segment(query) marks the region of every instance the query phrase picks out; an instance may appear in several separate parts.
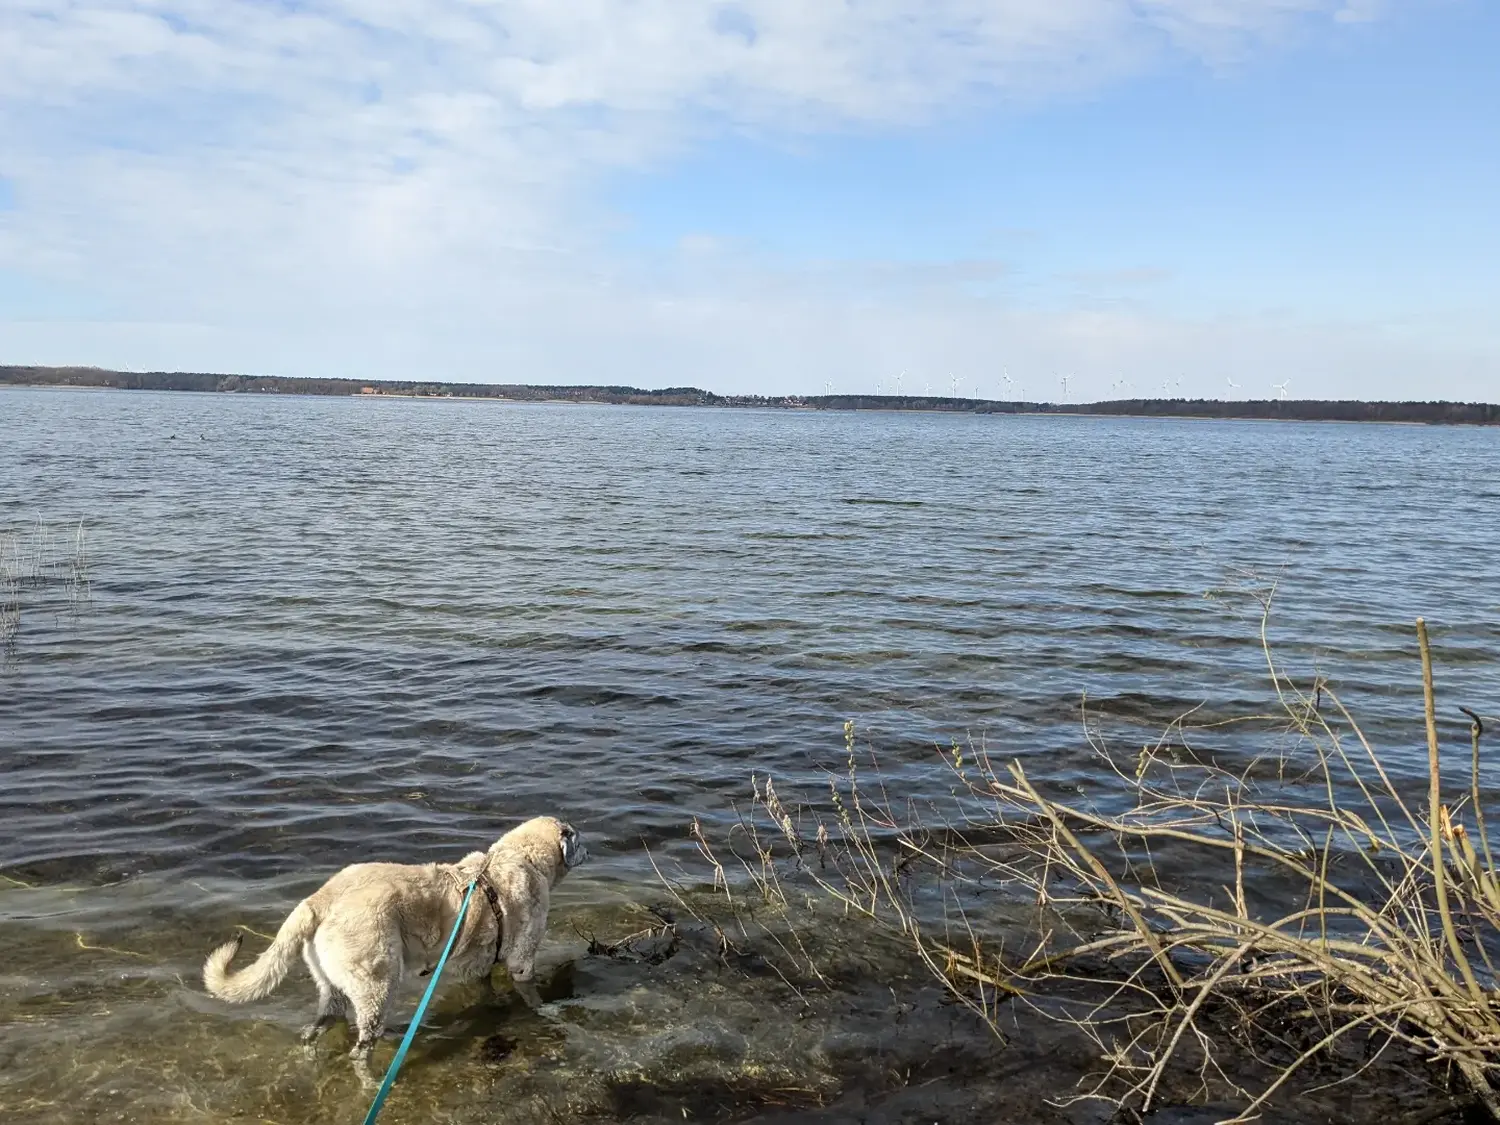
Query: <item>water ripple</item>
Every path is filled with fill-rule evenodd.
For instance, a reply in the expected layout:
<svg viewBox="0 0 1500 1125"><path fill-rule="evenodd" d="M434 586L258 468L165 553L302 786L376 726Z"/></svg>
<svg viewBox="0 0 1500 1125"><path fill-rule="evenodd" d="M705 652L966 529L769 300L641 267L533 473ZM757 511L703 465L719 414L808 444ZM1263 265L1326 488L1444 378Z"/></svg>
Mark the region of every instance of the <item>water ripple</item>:
<svg viewBox="0 0 1500 1125"><path fill-rule="evenodd" d="M0 682L0 869L31 881L109 881L150 872L185 880L276 878L369 855L443 858L538 810L568 814L594 837L600 882L649 879L642 844L678 841L690 816L729 818L753 771L809 776L840 759L844 718L855 717L896 777L913 778L934 748L973 735L1002 753L1040 756L1059 785L1098 779L1081 731L1080 698L1104 722L1140 738L1196 707L1206 721L1263 710L1267 692L1254 603L1231 592L1248 572L1281 584L1272 640L1290 668L1329 675L1407 774L1421 767L1412 617L1434 622L1445 696L1494 713L1500 654L1500 523L1482 518L1500 491L1500 434L1493 430L1091 419L711 411L6 390L0 393L0 532L24 535L34 519L89 528L91 607L64 613L60 581L30 586ZM1250 753L1252 732L1216 735L1219 752Z"/></svg>

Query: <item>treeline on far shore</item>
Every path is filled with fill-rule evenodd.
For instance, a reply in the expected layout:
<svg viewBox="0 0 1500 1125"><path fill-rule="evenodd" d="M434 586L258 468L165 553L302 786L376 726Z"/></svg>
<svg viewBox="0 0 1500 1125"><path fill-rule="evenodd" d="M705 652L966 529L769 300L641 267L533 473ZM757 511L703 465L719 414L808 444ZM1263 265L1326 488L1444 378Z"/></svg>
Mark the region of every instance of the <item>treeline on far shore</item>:
<svg viewBox="0 0 1500 1125"><path fill-rule="evenodd" d="M1044 403L933 396L869 395L780 396L722 395L692 387L648 389L614 385L555 385L301 378L182 372L128 372L89 367L0 366L0 384L111 388L135 390L377 397L462 398L615 404L845 410L896 410L962 413L1053 414L1490 425L1500 425L1500 404L1438 401L1268 400L1226 401L1210 399L1135 399L1082 403Z"/></svg>

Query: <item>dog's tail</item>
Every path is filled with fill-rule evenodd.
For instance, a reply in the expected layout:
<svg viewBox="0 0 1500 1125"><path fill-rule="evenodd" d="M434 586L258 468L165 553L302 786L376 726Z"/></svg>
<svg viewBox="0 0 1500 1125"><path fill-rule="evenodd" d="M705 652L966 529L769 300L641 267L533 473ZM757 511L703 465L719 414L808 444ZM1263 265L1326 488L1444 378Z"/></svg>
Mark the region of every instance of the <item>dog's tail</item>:
<svg viewBox="0 0 1500 1125"><path fill-rule="evenodd" d="M241 948L242 936L238 935L214 950L205 961L202 975L206 990L216 998L232 1003L244 1003L264 998L278 987L317 928L318 919L309 901L303 900L287 917L271 945L247 968L231 974L228 966Z"/></svg>

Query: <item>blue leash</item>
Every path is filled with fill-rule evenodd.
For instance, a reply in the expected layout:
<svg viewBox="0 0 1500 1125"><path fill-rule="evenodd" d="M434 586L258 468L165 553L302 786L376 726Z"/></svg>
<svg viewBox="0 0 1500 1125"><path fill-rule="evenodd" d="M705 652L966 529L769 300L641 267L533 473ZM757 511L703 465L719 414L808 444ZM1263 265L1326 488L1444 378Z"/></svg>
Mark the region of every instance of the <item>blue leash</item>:
<svg viewBox="0 0 1500 1125"><path fill-rule="evenodd" d="M383 1081L364 1119L364 1125L373 1125L392 1087L438 983L465 916L469 903L478 881L477 877L469 884L446 945L432 973L431 979L400 1044L389 1066Z"/></svg>

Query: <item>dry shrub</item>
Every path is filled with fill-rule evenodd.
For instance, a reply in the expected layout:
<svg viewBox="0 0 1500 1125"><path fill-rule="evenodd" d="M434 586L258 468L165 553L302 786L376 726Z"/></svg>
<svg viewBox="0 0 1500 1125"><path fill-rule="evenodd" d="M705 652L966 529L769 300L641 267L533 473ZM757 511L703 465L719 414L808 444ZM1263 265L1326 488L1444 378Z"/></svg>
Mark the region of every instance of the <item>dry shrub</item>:
<svg viewBox="0 0 1500 1125"><path fill-rule="evenodd" d="M1495 973L1500 893L1479 798L1480 718L1471 711L1469 790L1454 807L1442 795L1430 648L1424 622L1417 620L1429 745L1425 802L1398 786L1338 695L1320 678L1301 691L1266 657L1294 750L1231 769L1190 750L1180 728L1122 760L1085 721L1094 750L1125 796L1105 810L1049 796L1019 761L995 763L983 749L955 747L945 757L956 784L953 814L921 820L913 803L893 801L877 766L866 781L852 723L846 725L847 768L829 779L829 804L789 811L769 780L755 783L755 810L738 825L751 848L732 845L760 911L742 911L805 973L817 973L807 945L783 923L798 897L789 880L809 881L843 910L899 934L952 994L999 1033L1003 1004L1023 1003L1083 1030L1097 1045L1101 1065L1072 1098L1104 1098L1129 1117L1150 1112L1171 1082L1190 1081L1204 1098L1228 1088L1242 1107L1231 1122L1249 1120L1295 1076L1317 1063L1349 1080L1395 1045L1460 1072L1471 1101L1499 1120L1500 1017ZM1030 931L1018 954L1015 924L993 924L976 889L999 883L1010 905L1025 902ZM731 880L696 824L694 835L722 893L733 903ZM1271 1068L1254 1090L1243 1086L1246 1057Z"/></svg>

